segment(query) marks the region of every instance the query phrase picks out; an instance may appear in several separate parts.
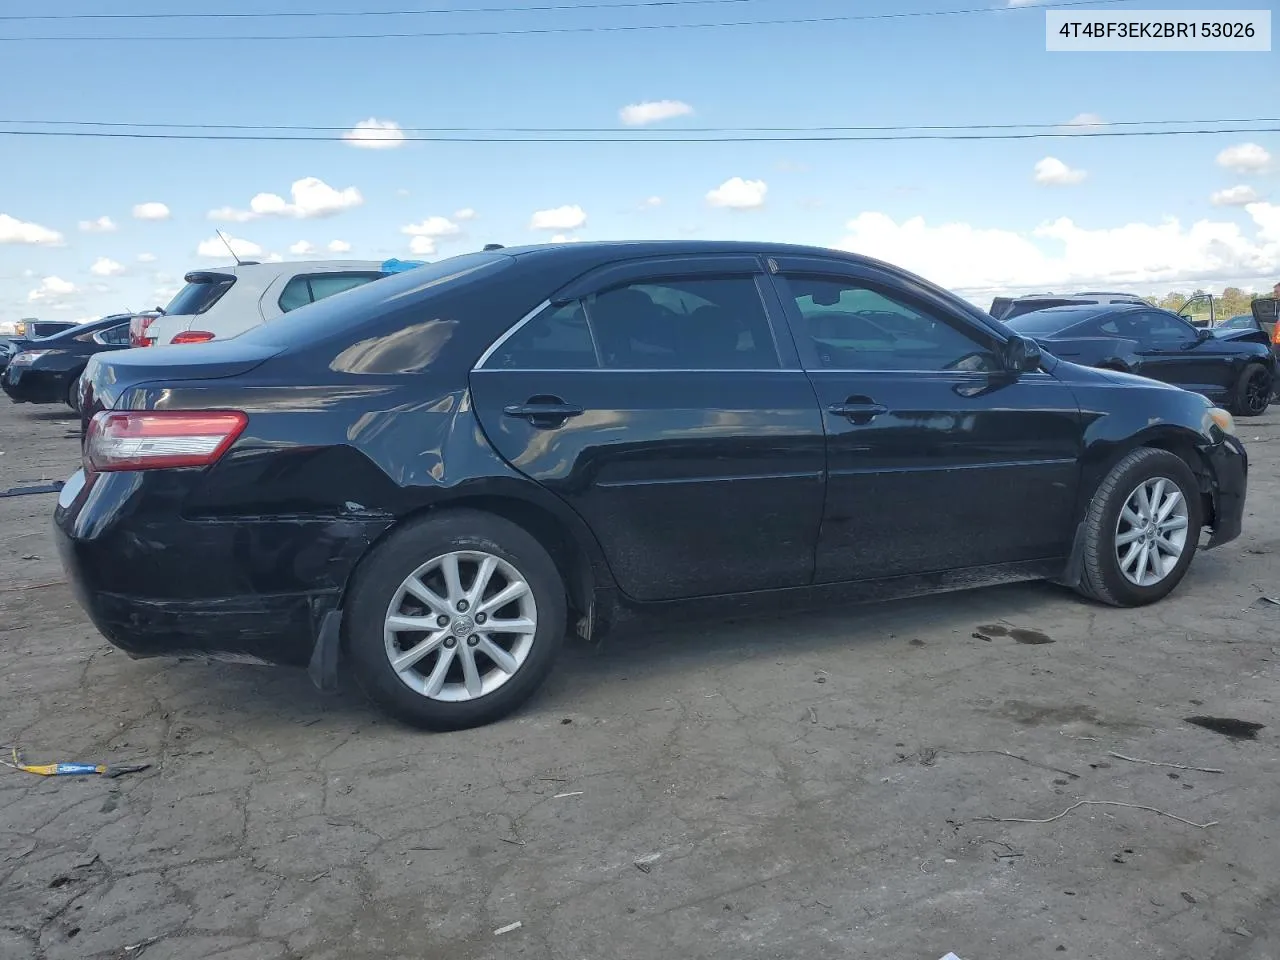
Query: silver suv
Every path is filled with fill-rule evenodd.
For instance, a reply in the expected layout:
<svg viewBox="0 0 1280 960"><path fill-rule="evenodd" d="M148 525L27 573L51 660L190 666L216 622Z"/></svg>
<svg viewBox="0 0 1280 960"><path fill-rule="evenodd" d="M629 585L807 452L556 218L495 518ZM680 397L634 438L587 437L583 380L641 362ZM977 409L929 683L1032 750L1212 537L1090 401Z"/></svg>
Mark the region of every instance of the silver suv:
<svg viewBox="0 0 1280 960"><path fill-rule="evenodd" d="M186 284L162 311L137 314L131 322L131 345L137 347L228 339L297 308L387 276L396 268L387 261L312 261L277 263L247 263L190 272L184 277Z"/></svg>

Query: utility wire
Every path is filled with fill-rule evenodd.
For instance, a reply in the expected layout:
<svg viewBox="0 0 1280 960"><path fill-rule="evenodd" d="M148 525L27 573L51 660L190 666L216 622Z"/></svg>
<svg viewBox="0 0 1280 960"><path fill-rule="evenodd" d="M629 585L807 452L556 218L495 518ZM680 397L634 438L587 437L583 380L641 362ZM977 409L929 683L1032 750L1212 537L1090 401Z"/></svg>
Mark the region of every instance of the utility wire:
<svg viewBox="0 0 1280 960"><path fill-rule="evenodd" d="M909 11L875 14L860 14L693 23L626 25L608 25L476 30L416 31L332 34L220 35L213 34L140 36L118 35L76 35L0 37L0 42L133 41L144 42L285 41L448 38L637 32L760 26L809 25L897 20L926 17L942 17L1043 9L1054 9L1132 3L1136 0L1062 0L1053 2L1014 6L989 6L943 10Z"/></svg>
<svg viewBox="0 0 1280 960"><path fill-rule="evenodd" d="M225 12L137 13L13 14L0 15L0 22L111 20L137 21L142 20L173 20L240 19L385 17L406 16L574 11L583 10L647 9L756 3L763 0L624 0L624 2L555 3L525 6L469 7L438 7L407 9L326 11L322 10Z"/></svg>
<svg viewBox="0 0 1280 960"><path fill-rule="evenodd" d="M711 143L872 142L934 140L957 141L992 140L1027 140L1090 137L1156 137L1209 135L1233 133L1280 133L1280 127L1233 126L1208 129L1096 131L1061 132L948 134L944 133L898 133L871 135L820 134L809 135L688 137L684 136L636 137L603 136L599 137L505 137L441 136L363 137L360 142L496 143L501 144L532 143L544 144L559 143L579 144L596 143ZM315 135L285 136L262 134L194 134L105 131L64 131L0 130L0 137L88 138L150 140L296 142L349 142L344 137Z"/></svg>
<svg viewBox="0 0 1280 960"><path fill-rule="evenodd" d="M964 124L933 125L929 124L869 125L857 126L829 125L810 126L680 127L678 133L836 133L918 131L1073 130L1074 137L1089 129L1136 126L1226 124L1259 124L1280 123L1280 118L1213 118L1209 119L1176 119L1039 123ZM132 132L148 132L152 130L211 130L315 132L348 132L352 126L200 123L8 119L0 119L0 125L115 128L143 128ZM402 126L397 129L402 133L513 133L572 134L583 133L618 134L618 127L418 127ZM648 135L649 130L635 130L634 134L638 140ZM399 140L398 136L389 136L382 139Z"/></svg>

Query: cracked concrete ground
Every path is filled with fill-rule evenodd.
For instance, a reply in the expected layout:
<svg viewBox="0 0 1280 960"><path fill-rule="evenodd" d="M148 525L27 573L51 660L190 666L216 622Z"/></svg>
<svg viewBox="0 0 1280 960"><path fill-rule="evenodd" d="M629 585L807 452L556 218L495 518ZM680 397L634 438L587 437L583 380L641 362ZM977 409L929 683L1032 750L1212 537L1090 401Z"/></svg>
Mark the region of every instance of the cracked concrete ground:
<svg viewBox="0 0 1280 960"><path fill-rule="evenodd" d="M1036 958L1263 960L1280 956L1277 717L1280 606L1254 605L1261 595L1280 596L1280 520L1275 510L1280 413L1241 425L1253 462L1245 536L1197 559L1186 582L1169 601L1138 612L1100 608L1045 584L1006 587L886 605L823 610L784 619L665 626L635 641L569 649L549 684L517 717L485 729L433 737L384 720L353 691L321 698L301 672L191 662L133 661L104 643L71 600L48 537L53 495L0 499L0 743L18 743L30 760L150 761L151 770L124 778L40 778L0 768L0 958L198 960L414 958L576 960L838 958L1025 960ZM0 405L0 488L70 475L79 449L65 410ZM1235 741L1184 722L1198 713L1265 723L1256 741ZM1081 806L1050 823L991 822L983 817L1048 820L1082 799L1148 806L1207 827L1124 806ZM1026 645L980 625L1039 629L1055 642ZM1111 754L1224 771L1211 773L1125 761Z"/></svg>

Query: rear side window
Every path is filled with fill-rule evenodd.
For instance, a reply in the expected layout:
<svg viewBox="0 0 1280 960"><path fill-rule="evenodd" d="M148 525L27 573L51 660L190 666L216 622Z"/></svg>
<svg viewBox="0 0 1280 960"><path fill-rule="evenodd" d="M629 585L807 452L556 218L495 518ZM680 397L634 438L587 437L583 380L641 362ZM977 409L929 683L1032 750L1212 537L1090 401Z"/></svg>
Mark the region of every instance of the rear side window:
<svg viewBox="0 0 1280 960"><path fill-rule="evenodd" d="M164 313L170 315L192 315L204 313L214 305L235 283L235 278L230 276L217 276L190 281L169 303L164 309Z"/></svg>
<svg viewBox="0 0 1280 960"><path fill-rule="evenodd" d="M506 340L485 366L494 368L520 370L561 370L592 369L598 366L597 354L582 303L577 301L563 306L547 308L521 327Z"/></svg>
<svg viewBox="0 0 1280 960"><path fill-rule="evenodd" d="M95 338L104 345L128 345L130 341L130 325L127 321L107 328L96 333Z"/></svg>
<svg viewBox="0 0 1280 960"><path fill-rule="evenodd" d="M313 302L338 294L381 278L383 273L329 273L323 274L297 276L288 282L278 301L281 310L286 313Z"/></svg>

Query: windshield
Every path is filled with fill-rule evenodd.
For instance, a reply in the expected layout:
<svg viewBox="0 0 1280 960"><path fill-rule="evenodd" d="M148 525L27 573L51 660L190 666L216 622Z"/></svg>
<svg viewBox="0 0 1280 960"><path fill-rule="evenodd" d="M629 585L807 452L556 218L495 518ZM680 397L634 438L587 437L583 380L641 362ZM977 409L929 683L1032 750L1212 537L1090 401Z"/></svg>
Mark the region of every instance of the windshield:
<svg viewBox="0 0 1280 960"><path fill-rule="evenodd" d="M1074 311L1068 314L1039 311L1004 320L1005 325L1019 333L1031 336L1049 336L1063 331L1084 321L1086 317Z"/></svg>
<svg viewBox="0 0 1280 960"><path fill-rule="evenodd" d="M192 315L201 313L209 309L235 283L235 278L227 276L203 278L189 283L174 297L164 309L166 315Z"/></svg>

